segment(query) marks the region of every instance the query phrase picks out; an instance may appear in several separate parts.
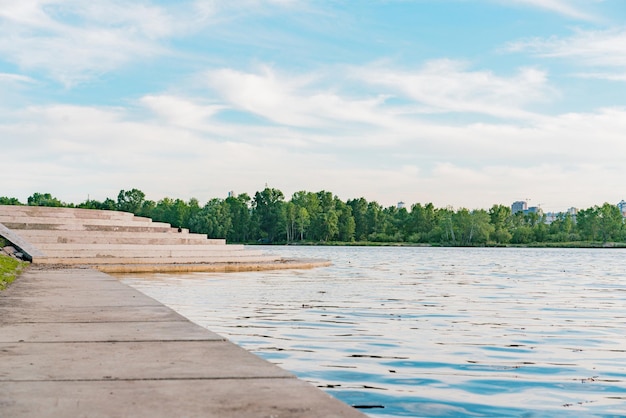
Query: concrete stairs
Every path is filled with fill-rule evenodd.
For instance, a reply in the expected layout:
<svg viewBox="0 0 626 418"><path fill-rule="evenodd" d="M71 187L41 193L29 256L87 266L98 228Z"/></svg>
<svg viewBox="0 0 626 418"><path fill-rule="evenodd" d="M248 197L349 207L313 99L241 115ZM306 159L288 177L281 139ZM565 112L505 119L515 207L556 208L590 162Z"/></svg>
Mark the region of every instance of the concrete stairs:
<svg viewBox="0 0 626 418"><path fill-rule="evenodd" d="M279 257L268 255L261 251L247 249L242 245L227 245L224 239L209 239L204 235L191 233L185 229L174 228L168 223L154 222L150 219L123 212L83 209L0 205L0 234L17 246L36 264L91 265L110 271L116 271L115 266L125 266L120 271L166 271L165 265L259 264L276 263L280 261Z"/></svg>

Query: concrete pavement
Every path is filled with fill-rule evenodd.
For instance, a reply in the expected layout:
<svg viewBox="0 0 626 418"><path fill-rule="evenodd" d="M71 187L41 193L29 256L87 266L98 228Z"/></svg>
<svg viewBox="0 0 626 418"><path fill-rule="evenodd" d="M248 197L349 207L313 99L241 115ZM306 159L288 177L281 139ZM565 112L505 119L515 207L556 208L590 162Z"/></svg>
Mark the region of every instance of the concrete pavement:
<svg viewBox="0 0 626 418"><path fill-rule="evenodd" d="M54 268L33 266L0 295L0 416L5 417L261 417L358 418L364 415L294 376L197 325L156 301L106 274L87 268Z"/></svg>

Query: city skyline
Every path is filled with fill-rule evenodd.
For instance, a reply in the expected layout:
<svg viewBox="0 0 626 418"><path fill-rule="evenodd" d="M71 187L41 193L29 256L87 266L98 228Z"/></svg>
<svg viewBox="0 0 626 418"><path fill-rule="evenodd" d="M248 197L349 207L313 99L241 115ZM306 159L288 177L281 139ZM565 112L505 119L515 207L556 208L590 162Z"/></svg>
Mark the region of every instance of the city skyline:
<svg viewBox="0 0 626 418"><path fill-rule="evenodd" d="M49 193L68 203L116 196L120 189L140 188L150 200L224 197L230 191L253 193L267 186L282 190L288 199L295 191L330 191L343 200L362 197L388 207L400 201L475 209L527 199L549 212L622 201L622 162L626 157L626 103L626 4L618 0L513 0L385 0L365 2L290 0L242 0L225 3L207 0L122 2L117 0L26 0L18 2L0 1L0 141L3 171L0 194L24 200L34 192Z"/></svg>

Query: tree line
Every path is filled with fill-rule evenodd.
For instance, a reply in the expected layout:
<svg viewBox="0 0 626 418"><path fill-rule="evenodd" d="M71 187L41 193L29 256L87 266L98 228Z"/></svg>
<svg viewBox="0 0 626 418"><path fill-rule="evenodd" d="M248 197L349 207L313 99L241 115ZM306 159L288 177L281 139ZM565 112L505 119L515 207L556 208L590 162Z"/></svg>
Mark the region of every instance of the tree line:
<svg viewBox="0 0 626 418"><path fill-rule="evenodd" d="M100 201L89 199L77 205L65 203L47 193L35 193L27 199L27 205L83 208L124 211L207 235L211 238L223 238L232 243L400 243L457 246L483 246L517 244L546 244L626 242L626 230L623 217L618 207L608 203L581 210L574 216L568 213L559 214L549 225L544 216L537 213L512 212L509 206L495 204L489 209L437 208L431 203L414 203L409 209L393 206L383 207L376 202L360 198L343 201L328 191L311 192L301 191L294 193L288 201L280 190L267 187L251 196L245 193L225 198L213 198L202 206L195 197L187 201L165 197L157 202L146 199L144 193L139 189L121 190L115 200L110 198ZM22 205L18 199L0 196L0 205Z"/></svg>

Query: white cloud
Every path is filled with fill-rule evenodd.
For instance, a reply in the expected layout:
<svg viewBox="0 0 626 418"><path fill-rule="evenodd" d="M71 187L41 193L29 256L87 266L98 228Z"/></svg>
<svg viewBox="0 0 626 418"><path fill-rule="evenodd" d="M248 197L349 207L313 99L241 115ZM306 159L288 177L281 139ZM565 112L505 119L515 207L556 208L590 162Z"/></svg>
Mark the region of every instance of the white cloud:
<svg viewBox="0 0 626 418"><path fill-rule="evenodd" d="M0 73L0 83L4 82L11 83L30 84L35 83L35 80L27 76L22 75L20 74L4 73Z"/></svg>
<svg viewBox="0 0 626 418"><path fill-rule="evenodd" d="M528 51L541 57L567 59L577 65L591 67L617 69L620 73L594 72L589 74L599 76L605 75L607 79L618 79L626 73L626 33L626 28L601 31L579 31L571 37L563 38L556 37L545 39L537 38L515 42L508 45L508 50L513 52Z"/></svg>
<svg viewBox="0 0 626 418"><path fill-rule="evenodd" d="M140 99L141 103L157 115L164 123L191 129L201 129L207 126L211 117L221 110L225 108L224 106L198 103L190 99L168 95L149 95Z"/></svg>
<svg viewBox="0 0 626 418"><path fill-rule="evenodd" d="M500 77L489 71L469 71L465 63L449 60L436 60L429 62L417 71L399 71L394 69L370 67L355 71L355 76L366 83L387 88L386 94L394 94L413 101L420 106L422 112L461 112L482 114L496 117L513 118L533 118L537 116L523 108L530 103L545 101L556 92L547 85L547 73L533 68L522 68L513 76L509 78Z"/></svg>
<svg viewBox="0 0 626 418"><path fill-rule="evenodd" d="M225 105L261 116L271 122L282 125L315 128L334 126L339 122L365 123L369 125L378 123L384 116L375 111L384 99L376 97L357 100L344 98L332 90L319 85L321 75L312 74L303 76L292 76L278 73L269 67L264 67L257 73L248 73L227 69L214 70L206 74L208 85L224 100Z"/></svg>
<svg viewBox="0 0 626 418"><path fill-rule="evenodd" d="M584 0L506 0L501 3L508 5L515 4L527 5L533 7L542 9L557 13L575 19L589 21L594 21L599 20L597 16L587 10L588 2Z"/></svg>
<svg viewBox="0 0 626 418"><path fill-rule="evenodd" d="M155 6L110 0L87 2L76 0L2 0L0 4L0 31L4 34L0 39L0 52L6 60L15 63L24 69L42 71L47 73L64 84L70 86L105 72L113 70L134 60L148 58L164 53L166 49L160 42L182 29L182 23L176 19L177 15Z"/></svg>
<svg viewBox="0 0 626 418"><path fill-rule="evenodd" d="M292 75L278 72L267 66L254 73L223 69L206 72L207 84L222 102L222 106L261 117L270 122L269 126L289 128L289 135L300 137L306 132L308 139L297 143L333 144L344 149L358 149L364 147L384 149L399 145L432 149L449 148L449 141L458 141L457 148L496 141L474 135L470 141L463 137L464 126L462 122L457 123L461 128L429 121L428 116L433 113L470 114L502 119L519 119L527 123L540 121L543 117L525 109L531 104L544 101L556 94L548 85L545 72L523 67L511 78L504 78L487 71L469 71L459 63L441 60L429 63L423 68L413 72L395 70L380 66L358 67L344 67L323 73ZM340 85L355 85L359 87L350 94L341 91ZM496 128L502 131L507 125Z"/></svg>
<svg viewBox="0 0 626 418"><path fill-rule="evenodd" d="M136 108L114 108L79 106L42 106L4 112L5 120L0 126L0 144L4 148L3 169L8 173L21 173L12 180L3 179L2 193L24 199L35 191L50 192L67 201L80 202L89 194L93 198L115 197L120 188L138 187L156 200L165 196L185 198L198 197L201 201L224 195L227 190L252 193L263 188L265 183L282 190L288 196L298 190L329 190L345 199L363 196L387 206L401 200L410 203L431 201L440 206L484 207L529 197L551 210L564 209L573 205L584 206L618 199L626 150L622 135L626 128L626 110L614 108L590 113L572 113L538 119L521 126L511 122L507 124L474 123L451 126L387 111L384 101L369 105L368 112L384 114L375 124L352 124L352 115L337 113L333 122L339 126L343 120L351 129L338 133L332 126L319 124L316 106L295 88L288 92L289 103L300 112L286 120L301 123L288 125L240 124L220 121L220 112L234 103L221 104L170 94L146 96L138 102ZM361 101L335 92L334 97L343 106L361 108ZM326 112L330 114L341 105L336 105Z"/></svg>

